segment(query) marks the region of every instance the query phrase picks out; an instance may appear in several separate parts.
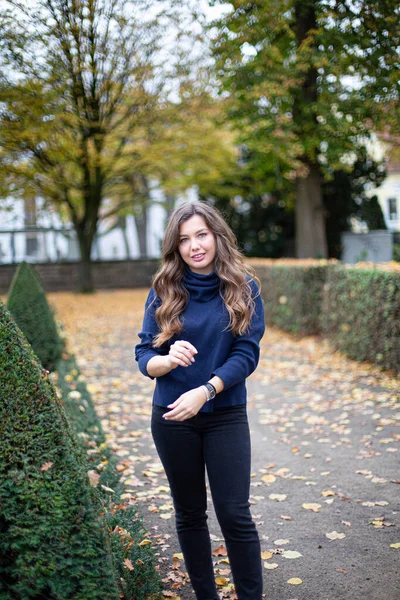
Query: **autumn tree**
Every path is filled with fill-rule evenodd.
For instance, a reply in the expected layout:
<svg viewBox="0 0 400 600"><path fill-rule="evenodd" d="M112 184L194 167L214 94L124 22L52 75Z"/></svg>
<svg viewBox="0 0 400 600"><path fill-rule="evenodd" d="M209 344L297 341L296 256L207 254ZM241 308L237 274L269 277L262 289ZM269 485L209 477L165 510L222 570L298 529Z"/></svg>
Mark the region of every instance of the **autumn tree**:
<svg viewBox="0 0 400 600"><path fill-rule="evenodd" d="M195 81L180 77L178 90L176 89L172 99L167 99L157 104L148 119L135 129L135 134L126 145L125 161L120 161L119 168L115 172L115 182L109 193L110 206L117 204L120 197L131 198L138 232L141 255L145 256L146 242L146 209L151 203L151 186L156 184L163 193L164 199L158 201L168 213L173 209L178 195L195 186L205 196L217 193L229 174L237 168L238 152L231 128L223 124L224 102L212 96L208 90L209 71L196 66L191 74L196 73ZM122 211L125 215L133 211L131 206ZM119 224L116 218L115 225Z"/></svg>
<svg viewBox="0 0 400 600"><path fill-rule="evenodd" d="M93 289L90 258L92 245L96 232L103 199L125 154L127 145L137 125L151 112L163 84L154 60L162 39L157 10L150 11L150 0L37 0L27 3L5 0L0 11L0 54L2 62L0 77L0 162L2 189L12 193L24 188L27 184L59 207L73 223L79 243L81 256L81 289L88 292ZM113 206L112 211L117 212L122 206Z"/></svg>
<svg viewBox="0 0 400 600"><path fill-rule="evenodd" d="M399 72L400 10L397 2L384 0L378 1L270 0L234 1L227 3L212 2L225 5L228 11L214 22L212 31L216 70L223 94L229 98L229 117L238 131L240 140L250 151L255 169L261 174L265 164L268 177L274 172L276 181L268 188L285 189L288 180L295 190L296 231L296 257L327 257L327 246L322 189L324 178L330 176L329 171L351 169L351 160L365 144L373 128L378 130L387 120L387 113L399 102Z"/></svg>

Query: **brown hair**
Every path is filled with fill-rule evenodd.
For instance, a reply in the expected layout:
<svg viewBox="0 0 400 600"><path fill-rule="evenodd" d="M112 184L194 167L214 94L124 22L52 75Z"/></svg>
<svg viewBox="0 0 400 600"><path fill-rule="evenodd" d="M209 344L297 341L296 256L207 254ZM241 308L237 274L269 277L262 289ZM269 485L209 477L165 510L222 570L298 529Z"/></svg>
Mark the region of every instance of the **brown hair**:
<svg viewBox="0 0 400 600"><path fill-rule="evenodd" d="M180 317L186 306L189 299L189 294L182 282L185 273L186 265L179 252L179 229L181 224L195 215L203 217L208 227L214 235L216 243L216 254L214 264L214 270L221 280L220 293L224 301L229 314L229 322L228 327L234 335L242 335L248 329L254 310L254 301L252 297L252 291L246 275L261 285L252 267L244 263L244 258L237 246L237 239L219 211L205 202L196 201L191 203L184 203L174 210L168 221L162 245L162 265L154 277L153 284L156 294L161 299L161 304L155 312L156 319L161 331L155 338L153 343L155 347L159 347L174 335L179 333L182 329L182 323Z"/></svg>

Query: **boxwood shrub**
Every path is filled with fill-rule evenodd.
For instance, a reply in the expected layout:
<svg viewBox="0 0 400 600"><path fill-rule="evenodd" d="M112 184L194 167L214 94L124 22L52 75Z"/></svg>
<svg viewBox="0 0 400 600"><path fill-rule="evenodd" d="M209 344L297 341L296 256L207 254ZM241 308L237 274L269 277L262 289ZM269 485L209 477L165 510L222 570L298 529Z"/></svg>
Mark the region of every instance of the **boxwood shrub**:
<svg viewBox="0 0 400 600"><path fill-rule="evenodd" d="M118 594L103 507L97 492L88 482L87 464L70 426L63 407L48 376L3 304L0 304L0 597L5 599L88 600L117 600Z"/></svg>
<svg viewBox="0 0 400 600"><path fill-rule="evenodd" d="M24 334L45 369L52 371L56 362L62 355L63 343L58 333L52 309L49 307L44 290L38 277L30 266L26 262L22 262L17 269L11 284L8 296L7 307L12 314L15 321Z"/></svg>

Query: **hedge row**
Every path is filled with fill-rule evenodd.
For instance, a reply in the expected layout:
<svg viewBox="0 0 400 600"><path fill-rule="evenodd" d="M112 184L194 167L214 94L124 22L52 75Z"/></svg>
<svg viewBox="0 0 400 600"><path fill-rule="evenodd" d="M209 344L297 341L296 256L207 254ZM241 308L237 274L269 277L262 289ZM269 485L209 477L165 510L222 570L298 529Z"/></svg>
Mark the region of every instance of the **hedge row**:
<svg viewBox="0 0 400 600"><path fill-rule="evenodd" d="M63 358L58 362L55 381L70 423L86 456L87 462L87 469L92 479L98 475L97 491L101 496L108 530L110 538L113 560L121 596L127 600L150 600L158 597L162 587L161 580L155 568L155 559L153 546L148 541L148 535L143 523L143 518L135 506L119 499L125 488L119 482L119 476L116 470L116 460L105 440L105 436L84 379L74 356L64 353ZM128 559L129 568L125 565Z"/></svg>
<svg viewBox="0 0 400 600"><path fill-rule="evenodd" d="M118 593L111 557L109 538L101 504L95 489L88 484L87 465L74 436L62 405L48 376L6 308L0 302L0 576L0 598L22 599L41 598L62 600L76 598L83 600L116 600Z"/></svg>
<svg viewBox="0 0 400 600"><path fill-rule="evenodd" d="M40 282L26 263L18 271L12 285L13 294L9 303L42 358L42 365L4 305L0 306L0 590L0 598L20 600L112 599L147 600L160 597L161 581L155 566L154 552L136 507L120 500L122 489L116 469L116 460L108 447L88 389L74 357L66 352L57 360L64 344ZM58 347L50 362L44 360L50 355L43 350ZM34 326L39 321L45 322L47 326ZM52 374L46 369L56 367Z"/></svg>
<svg viewBox="0 0 400 600"><path fill-rule="evenodd" d="M253 265L262 283L262 293L265 304L266 321L294 334L307 335L321 334L328 337L333 347L360 361L368 360L396 373L400 371L400 272L373 268L358 268L333 262L322 261L318 264L297 262L285 265L277 263L264 264L260 261L254 261Z"/></svg>
<svg viewBox="0 0 400 600"><path fill-rule="evenodd" d="M45 369L52 371L57 361L61 357L63 342L58 333L52 309L48 305L45 292L38 277L34 271L26 262L22 262L19 266L12 281L8 295L7 307L12 314L15 321L24 334Z"/></svg>

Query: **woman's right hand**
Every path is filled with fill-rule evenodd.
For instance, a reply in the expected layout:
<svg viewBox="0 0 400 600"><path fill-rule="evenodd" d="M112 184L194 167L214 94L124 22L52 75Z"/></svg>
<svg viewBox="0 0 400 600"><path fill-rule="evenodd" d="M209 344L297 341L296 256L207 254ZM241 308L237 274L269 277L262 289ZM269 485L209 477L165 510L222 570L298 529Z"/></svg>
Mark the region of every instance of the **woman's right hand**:
<svg viewBox="0 0 400 600"><path fill-rule="evenodd" d="M198 353L197 349L189 342L182 340L178 340L172 344L170 348L169 353L166 358L167 358L168 364L171 370L179 366L188 367L194 362L195 362L194 355Z"/></svg>

